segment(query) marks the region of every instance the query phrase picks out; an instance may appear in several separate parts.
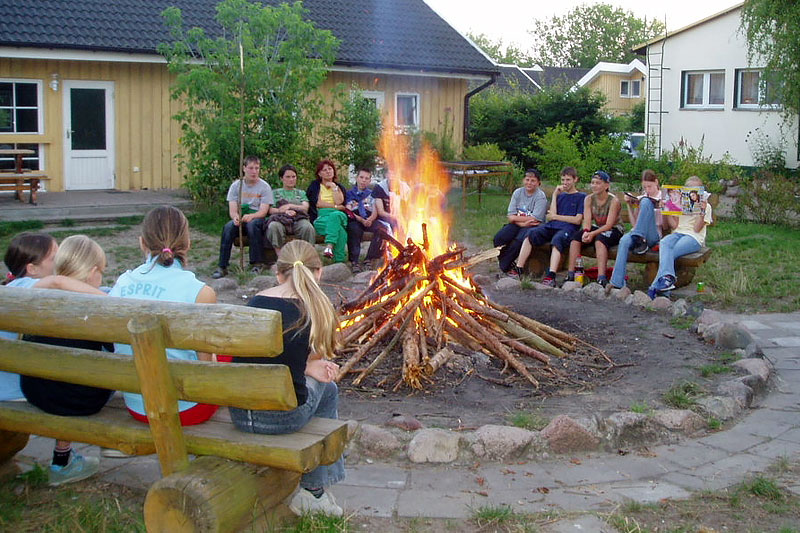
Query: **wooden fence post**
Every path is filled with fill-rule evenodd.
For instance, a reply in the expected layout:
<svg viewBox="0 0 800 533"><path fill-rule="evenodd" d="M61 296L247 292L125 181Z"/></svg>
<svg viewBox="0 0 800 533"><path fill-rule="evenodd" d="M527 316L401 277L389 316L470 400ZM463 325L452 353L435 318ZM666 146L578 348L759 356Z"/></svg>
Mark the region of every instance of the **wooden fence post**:
<svg viewBox="0 0 800 533"><path fill-rule="evenodd" d="M130 332L135 362L150 428L161 467L162 473L165 477L188 467L188 458L179 416L177 393L168 369L163 329L159 318L152 316L132 318L127 325Z"/></svg>

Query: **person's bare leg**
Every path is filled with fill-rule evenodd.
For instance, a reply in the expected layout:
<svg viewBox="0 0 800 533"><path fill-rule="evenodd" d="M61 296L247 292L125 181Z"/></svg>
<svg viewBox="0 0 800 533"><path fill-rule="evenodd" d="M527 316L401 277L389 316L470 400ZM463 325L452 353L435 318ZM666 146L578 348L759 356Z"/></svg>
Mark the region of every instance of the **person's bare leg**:
<svg viewBox="0 0 800 533"><path fill-rule="evenodd" d="M596 255L598 271L598 276L606 276L608 255L608 248L601 242L596 240L595 245Z"/></svg>
<svg viewBox="0 0 800 533"><path fill-rule="evenodd" d="M551 252L550 265L550 271L555 275L559 268L561 261L562 255L556 246L552 246Z"/></svg>
<svg viewBox="0 0 800 533"><path fill-rule="evenodd" d="M526 237L523 241L523 243L518 256L516 260L516 265L520 268L525 269L526 264L532 250L532 246L530 240Z"/></svg>
<svg viewBox="0 0 800 533"><path fill-rule="evenodd" d="M580 255L582 243L579 241L571 241L569 252L568 261L568 271L571 272L575 270L575 263L578 255Z"/></svg>

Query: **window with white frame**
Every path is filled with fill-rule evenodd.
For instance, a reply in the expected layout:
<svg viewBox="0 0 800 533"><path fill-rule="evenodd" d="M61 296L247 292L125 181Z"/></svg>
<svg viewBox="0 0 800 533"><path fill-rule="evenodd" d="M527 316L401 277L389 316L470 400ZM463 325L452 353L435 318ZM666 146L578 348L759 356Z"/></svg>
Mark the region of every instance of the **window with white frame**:
<svg viewBox="0 0 800 533"><path fill-rule="evenodd" d="M641 95L641 80L621 80L620 87L620 96L624 98L639 98Z"/></svg>
<svg viewBox="0 0 800 533"><path fill-rule="evenodd" d="M774 83L768 80L761 69L740 69L736 71L736 92L735 105L737 108L748 109L779 107L779 103L776 92Z"/></svg>
<svg viewBox="0 0 800 533"><path fill-rule="evenodd" d="M358 94L363 98L374 103L375 107L379 110L383 109L385 102L385 95L383 91L360 91Z"/></svg>
<svg viewBox="0 0 800 533"><path fill-rule="evenodd" d="M395 97L395 125L400 128L409 129L419 129L419 102L420 98L419 94L413 93L397 93Z"/></svg>
<svg viewBox="0 0 800 533"><path fill-rule="evenodd" d="M43 115L41 107L42 97L42 85L40 81L26 80L10 80L0 79L0 133L9 133L14 134L21 133L42 134Z"/></svg>
<svg viewBox="0 0 800 533"><path fill-rule="evenodd" d="M699 71L697 72L684 72L682 82L683 89L682 96L681 107L690 109L696 108L720 109L724 106L725 100L725 75L724 71Z"/></svg>

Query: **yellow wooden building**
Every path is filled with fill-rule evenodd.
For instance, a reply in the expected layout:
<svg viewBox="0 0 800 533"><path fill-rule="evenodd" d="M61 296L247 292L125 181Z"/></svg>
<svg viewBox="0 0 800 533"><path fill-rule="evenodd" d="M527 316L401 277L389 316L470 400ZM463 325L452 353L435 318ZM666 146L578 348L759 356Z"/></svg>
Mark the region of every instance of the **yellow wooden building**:
<svg viewBox="0 0 800 533"><path fill-rule="evenodd" d="M634 59L629 64L619 63L600 62L591 69L575 84L580 87L587 87L594 91L598 91L606 96L607 102L604 108L608 113L617 116L630 113L634 106L645 101L646 97L646 66L639 59Z"/></svg>
<svg viewBox="0 0 800 533"><path fill-rule="evenodd" d="M179 125L172 118L180 104L170 98L170 77L164 59L155 52L156 46L170 37L159 13L170 4L183 8L188 24L200 26L213 33L215 0L142 0L138 2L94 2L79 0L42 0L33 4L0 0L6 29L0 30L0 147L33 149L36 155L26 158L26 166L46 173L50 177L49 190L115 189L120 190L179 188L183 181L174 156L181 151ZM320 90L325 97L338 84L355 85L401 128L440 132L447 120L452 126L455 143L462 143L469 81L484 84L494 78L498 68L478 49L446 23L421 0L305 0L308 17L319 27L331 30L341 42L337 59ZM13 165L10 159L0 161L0 168Z"/></svg>

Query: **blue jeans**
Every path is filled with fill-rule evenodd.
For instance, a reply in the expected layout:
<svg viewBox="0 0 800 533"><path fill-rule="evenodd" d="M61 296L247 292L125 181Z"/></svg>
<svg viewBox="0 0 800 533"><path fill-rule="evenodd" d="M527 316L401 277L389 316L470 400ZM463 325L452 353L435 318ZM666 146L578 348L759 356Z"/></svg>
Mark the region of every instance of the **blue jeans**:
<svg viewBox="0 0 800 533"><path fill-rule="evenodd" d="M261 263L264 261L264 225L265 219L260 218L244 223L243 234L248 235L249 245L249 254L250 264ZM218 264L220 268L227 268L229 264L231 253L235 238L239 236L239 227L231 220L227 222L222 231Z"/></svg>
<svg viewBox="0 0 800 533"><path fill-rule="evenodd" d="M699 251L701 247L700 243L693 237L687 234L673 233L666 236L661 240L659 252L659 268L651 286L652 288L658 279L666 275L675 276L675 259L685 255Z"/></svg>
<svg viewBox="0 0 800 533"><path fill-rule="evenodd" d="M234 408L229 408L233 423L239 430L252 433L276 435L296 432L305 426L313 416L324 418L338 419L338 388L334 382L322 383L306 375L307 399L305 403L290 411L264 411ZM341 456L337 461L330 465L321 465L301 477L300 486L304 488L314 488L327 487L345 479L344 460Z"/></svg>
<svg viewBox="0 0 800 533"><path fill-rule="evenodd" d="M635 225L631 231L622 236L618 245L614 267L612 276L610 280L611 285L620 288L625 287L625 280L627 265L628 254L632 243L632 236L639 236L646 240L648 246L652 247L659 242L660 236L656 225L655 218L654 203L648 198L643 198L640 203L638 217Z"/></svg>

